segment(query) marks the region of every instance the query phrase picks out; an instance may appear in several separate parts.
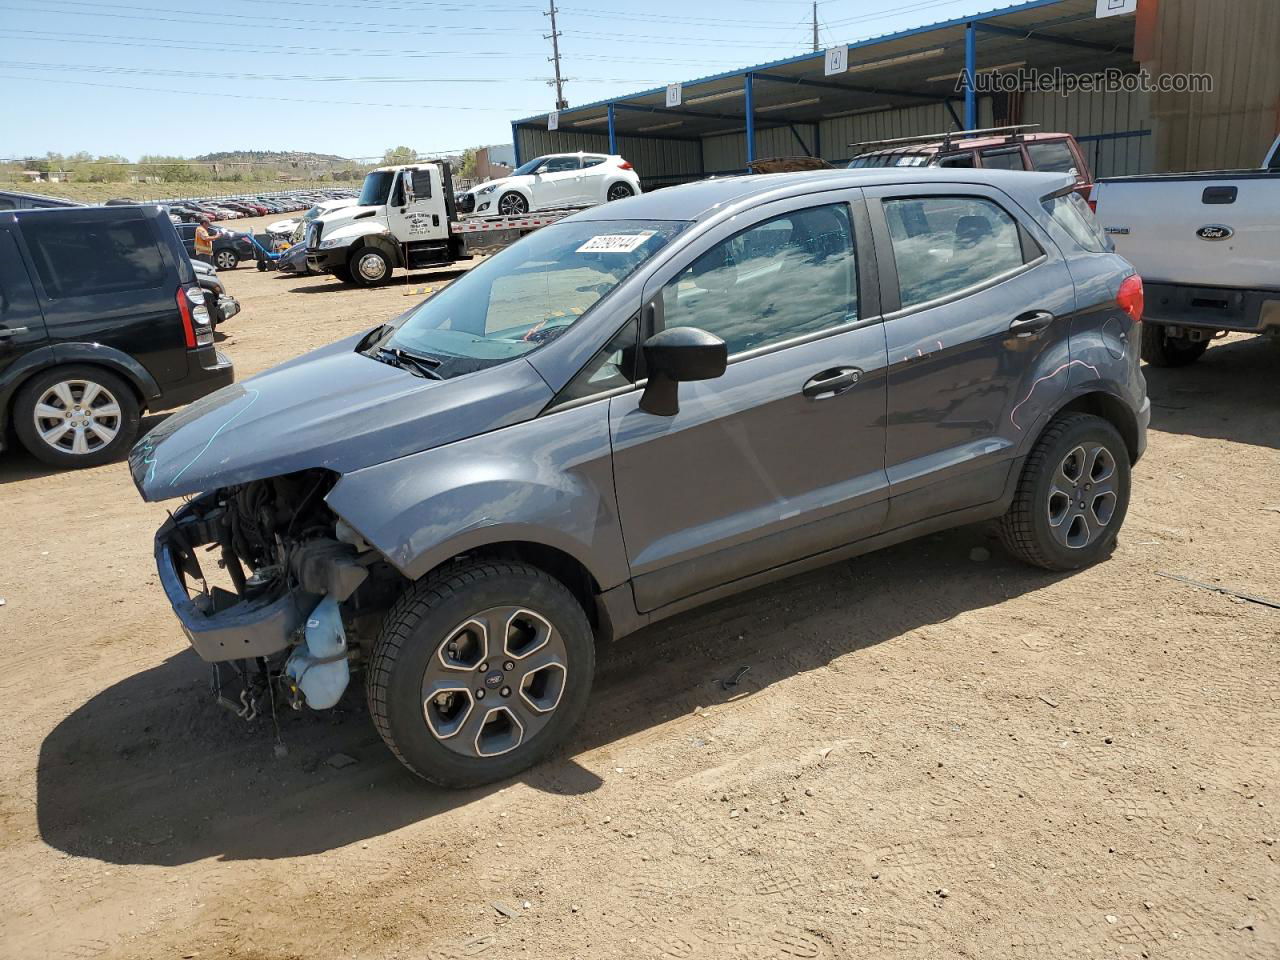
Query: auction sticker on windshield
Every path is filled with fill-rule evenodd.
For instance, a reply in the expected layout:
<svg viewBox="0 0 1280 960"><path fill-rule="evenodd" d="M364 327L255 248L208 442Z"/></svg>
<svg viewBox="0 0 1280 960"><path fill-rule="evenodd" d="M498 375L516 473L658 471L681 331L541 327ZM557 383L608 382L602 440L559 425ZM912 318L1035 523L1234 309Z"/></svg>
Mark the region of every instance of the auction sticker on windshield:
<svg viewBox="0 0 1280 960"><path fill-rule="evenodd" d="M598 235L585 242L574 252L583 253L629 253L633 252L646 241L655 235L655 231L643 231L635 234L620 234Z"/></svg>

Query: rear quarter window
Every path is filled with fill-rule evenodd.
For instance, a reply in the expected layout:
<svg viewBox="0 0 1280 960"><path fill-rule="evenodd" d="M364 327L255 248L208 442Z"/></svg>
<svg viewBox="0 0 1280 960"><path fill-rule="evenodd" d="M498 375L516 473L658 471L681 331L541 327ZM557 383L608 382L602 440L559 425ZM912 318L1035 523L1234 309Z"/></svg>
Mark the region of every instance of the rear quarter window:
<svg viewBox="0 0 1280 960"><path fill-rule="evenodd" d="M1085 200L1077 192L1073 191L1046 198L1042 201L1042 206L1055 222L1064 229L1079 246L1088 252L1099 253L1107 252L1107 243L1105 235Z"/></svg>
<svg viewBox="0 0 1280 960"><path fill-rule="evenodd" d="M1020 148L1003 148L981 151L982 167L990 169L1025 170L1026 165Z"/></svg>
<svg viewBox="0 0 1280 960"><path fill-rule="evenodd" d="M168 272L152 228L144 217L139 215L114 218L88 217L29 218L23 222L23 232L38 273L49 297L65 298L157 288L164 284Z"/></svg>
<svg viewBox="0 0 1280 960"><path fill-rule="evenodd" d="M1056 172L1077 174L1076 160L1066 141L1029 142L1026 147L1033 169L1044 172Z"/></svg>

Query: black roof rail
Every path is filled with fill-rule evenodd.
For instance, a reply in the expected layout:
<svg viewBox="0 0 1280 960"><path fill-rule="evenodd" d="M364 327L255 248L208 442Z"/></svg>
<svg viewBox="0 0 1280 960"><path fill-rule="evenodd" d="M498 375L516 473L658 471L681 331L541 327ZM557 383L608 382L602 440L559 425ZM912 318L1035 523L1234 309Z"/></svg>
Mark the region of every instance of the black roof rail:
<svg viewBox="0 0 1280 960"><path fill-rule="evenodd" d="M922 145L941 141L943 150L949 149L954 141L1002 134L1006 134L1011 142L1021 138L1021 132L1039 127L1039 123L1029 123L959 131L953 130L940 133L888 139L878 139L847 144L850 148L864 151L872 147L905 146L913 144Z"/></svg>

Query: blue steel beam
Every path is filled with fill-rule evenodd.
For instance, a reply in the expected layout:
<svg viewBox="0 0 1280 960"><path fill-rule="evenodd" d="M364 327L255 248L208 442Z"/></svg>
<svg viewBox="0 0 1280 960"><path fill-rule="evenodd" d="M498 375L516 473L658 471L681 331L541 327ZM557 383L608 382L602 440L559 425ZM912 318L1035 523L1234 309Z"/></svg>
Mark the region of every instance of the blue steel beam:
<svg viewBox="0 0 1280 960"><path fill-rule="evenodd" d="M617 139L615 121L615 106L611 103L608 107L608 130L609 152L612 156L618 154L617 145Z"/></svg>
<svg viewBox="0 0 1280 960"><path fill-rule="evenodd" d="M744 93L745 101L744 108L746 128L745 132L746 146L746 154L747 164L755 161L755 144L754 140L755 134L753 83L754 78L752 72L747 72L744 77Z"/></svg>
<svg viewBox="0 0 1280 960"><path fill-rule="evenodd" d="M965 86L965 102L964 129L969 130L978 129L977 111L976 78L976 26L974 22L968 22L965 27L965 73L967 82Z"/></svg>

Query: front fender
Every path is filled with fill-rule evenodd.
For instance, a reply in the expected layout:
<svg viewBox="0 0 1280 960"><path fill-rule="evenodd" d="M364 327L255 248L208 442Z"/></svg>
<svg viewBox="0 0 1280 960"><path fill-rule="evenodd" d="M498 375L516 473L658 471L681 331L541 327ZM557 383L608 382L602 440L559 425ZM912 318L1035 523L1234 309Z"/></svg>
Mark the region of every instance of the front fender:
<svg viewBox="0 0 1280 960"><path fill-rule="evenodd" d="M344 475L326 497L330 507L409 579L418 579L457 554L500 543L525 542L557 548L578 560L604 591L625 581L629 575L616 511L606 402L599 402L542 417Z"/></svg>

